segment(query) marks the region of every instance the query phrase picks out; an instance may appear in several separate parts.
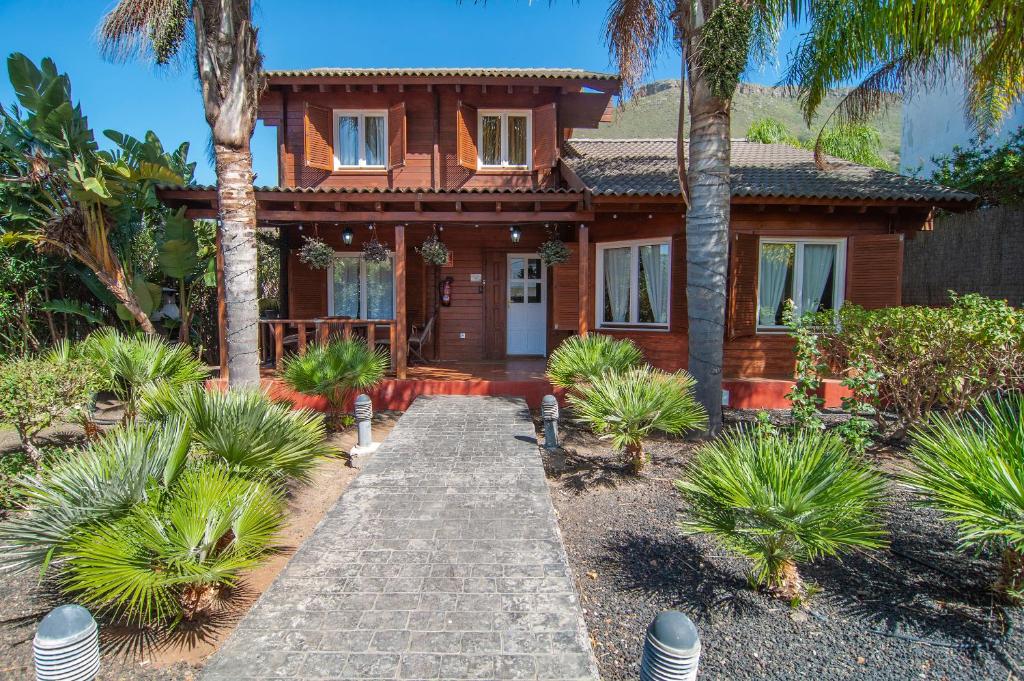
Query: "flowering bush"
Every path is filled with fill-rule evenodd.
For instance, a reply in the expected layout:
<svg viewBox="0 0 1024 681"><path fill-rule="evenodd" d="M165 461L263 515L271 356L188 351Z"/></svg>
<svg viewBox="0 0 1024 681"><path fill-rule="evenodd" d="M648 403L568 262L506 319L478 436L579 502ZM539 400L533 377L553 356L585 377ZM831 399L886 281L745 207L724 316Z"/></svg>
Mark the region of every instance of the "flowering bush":
<svg viewBox="0 0 1024 681"><path fill-rule="evenodd" d="M298 253L298 257L300 261L313 269L321 270L325 270L332 264L334 257L334 250L322 240L317 237L304 237L304 242Z"/></svg>
<svg viewBox="0 0 1024 681"><path fill-rule="evenodd" d="M447 264L449 255L449 251L446 245L438 238L437 234L431 234L416 250L421 256L426 263L441 266Z"/></svg>
<svg viewBox="0 0 1024 681"><path fill-rule="evenodd" d="M565 243L556 237L552 236L538 248L538 252L543 261L549 266L562 264L568 261L571 256L571 251Z"/></svg>

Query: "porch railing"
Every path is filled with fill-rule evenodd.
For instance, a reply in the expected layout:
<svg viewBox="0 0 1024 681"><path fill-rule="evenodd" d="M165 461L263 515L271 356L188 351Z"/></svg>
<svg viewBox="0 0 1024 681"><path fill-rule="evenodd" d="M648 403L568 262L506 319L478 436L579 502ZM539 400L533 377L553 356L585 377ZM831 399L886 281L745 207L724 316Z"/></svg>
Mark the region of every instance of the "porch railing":
<svg viewBox="0 0 1024 681"><path fill-rule="evenodd" d="M386 344L390 355L392 372L396 371L397 326L395 319L375 319L371 320L355 319L320 318L316 319L261 319L260 354L261 364L280 369L285 356L290 353L304 354L311 343L326 343L330 338L363 339L370 348Z"/></svg>

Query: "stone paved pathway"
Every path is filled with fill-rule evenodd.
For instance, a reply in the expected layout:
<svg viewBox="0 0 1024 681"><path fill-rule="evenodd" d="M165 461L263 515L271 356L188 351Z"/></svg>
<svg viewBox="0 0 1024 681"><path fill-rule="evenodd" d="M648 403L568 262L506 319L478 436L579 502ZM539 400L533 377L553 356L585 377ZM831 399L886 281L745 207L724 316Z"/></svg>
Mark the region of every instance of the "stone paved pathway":
<svg viewBox="0 0 1024 681"><path fill-rule="evenodd" d="M377 453L204 670L206 681L282 678L297 679L598 679L597 671L555 518L525 401L508 397L421 397L405 413Z"/></svg>

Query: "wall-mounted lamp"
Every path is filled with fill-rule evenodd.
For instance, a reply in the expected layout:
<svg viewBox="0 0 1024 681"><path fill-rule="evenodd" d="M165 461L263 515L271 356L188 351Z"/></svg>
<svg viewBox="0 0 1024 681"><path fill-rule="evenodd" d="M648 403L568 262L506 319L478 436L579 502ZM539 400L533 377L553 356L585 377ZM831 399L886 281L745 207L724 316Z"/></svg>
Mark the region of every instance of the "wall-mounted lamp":
<svg viewBox="0 0 1024 681"><path fill-rule="evenodd" d="M354 236L352 229L347 226L342 232L342 240L345 245L352 245Z"/></svg>
<svg viewBox="0 0 1024 681"><path fill-rule="evenodd" d="M511 226L510 229L510 234L511 240L513 244L519 244L522 234L520 230L517 226Z"/></svg>

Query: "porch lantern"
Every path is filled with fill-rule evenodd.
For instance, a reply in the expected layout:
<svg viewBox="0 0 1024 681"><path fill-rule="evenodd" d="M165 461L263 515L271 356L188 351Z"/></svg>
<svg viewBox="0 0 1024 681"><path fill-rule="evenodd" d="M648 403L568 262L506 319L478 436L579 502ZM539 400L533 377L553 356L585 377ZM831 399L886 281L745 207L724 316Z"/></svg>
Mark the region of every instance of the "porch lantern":
<svg viewBox="0 0 1024 681"><path fill-rule="evenodd" d="M518 226L511 226L510 229L510 234L511 240L513 244L517 244L520 242L522 234Z"/></svg>
<svg viewBox="0 0 1024 681"><path fill-rule="evenodd" d="M346 227L342 232L342 240L345 245L350 245L353 243L354 235L353 231L350 227Z"/></svg>

